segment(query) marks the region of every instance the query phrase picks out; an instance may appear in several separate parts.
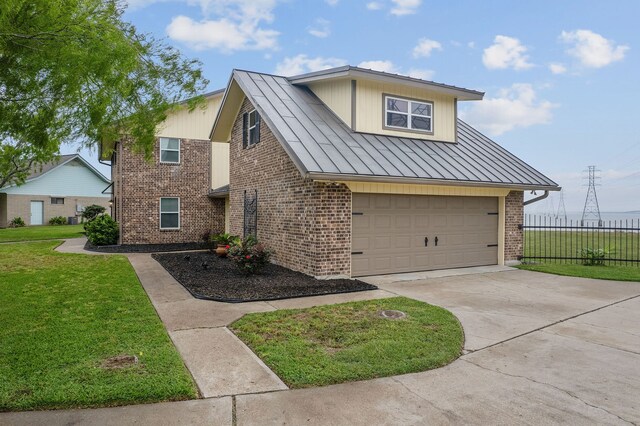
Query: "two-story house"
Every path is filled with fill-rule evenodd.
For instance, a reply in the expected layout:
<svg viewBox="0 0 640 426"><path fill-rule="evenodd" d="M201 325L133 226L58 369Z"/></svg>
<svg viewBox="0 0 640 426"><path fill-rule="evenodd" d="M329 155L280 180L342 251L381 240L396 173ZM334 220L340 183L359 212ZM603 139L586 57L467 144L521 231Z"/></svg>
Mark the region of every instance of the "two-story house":
<svg viewBox="0 0 640 426"><path fill-rule="evenodd" d="M342 67L289 78L237 70L233 72L211 135L212 141L230 143L229 218L230 232L240 234L250 231L275 250L275 262L315 276L355 276L505 263L517 259L522 249L523 190L558 190L555 183L457 118L457 103L463 101L480 101L484 94L476 91L352 67ZM257 216L253 210L253 201L257 197Z"/></svg>
<svg viewBox="0 0 640 426"><path fill-rule="evenodd" d="M457 102L482 100L482 92L401 76L346 66L289 78L234 69L226 90L210 95L211 108L202 115L209 119L209 136L187 134L190 124L170 134L159 132L158 160L153 164L118 162L118 155L127 155L122 143L116 155L116 174L147 173L155 176L143 185L123 179L120 183L120 194L133 184L132 194L146 199L128 207L126 201L116 209L123 231L123 243L191 241L209 227L239 235L254 234L274 251L274 262L317 277L354 276L509 263L522 253L523 191L528 190L558 190L557 184L457 118ZM203 147L191 161L168 167L161 159L168 140L178 140L178 151L186 157L195 139ZM141 218L131 226L126 224L128 216ZM208 149L208 162L199 157ZM151 223L154 229L138 232ZM171 179L181 180L176 187ZM185 116L185 123L195 120ZM164 229L165 222L174 228Z"/></svg>

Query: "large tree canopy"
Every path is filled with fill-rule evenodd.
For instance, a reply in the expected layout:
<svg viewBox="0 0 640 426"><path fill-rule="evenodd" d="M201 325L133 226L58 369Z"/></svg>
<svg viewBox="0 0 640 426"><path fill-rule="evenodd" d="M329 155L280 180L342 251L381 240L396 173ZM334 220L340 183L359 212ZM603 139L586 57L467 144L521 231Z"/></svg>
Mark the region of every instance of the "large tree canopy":
<svg viewBox="0 0 640 426"><path fill-rule="evenodd" d="M105 140L117 140L123 133L131 136L136 148L149 156L154 143L156 126L165 119L167 110L180 99L193 98L188 107L194 108L200 100L197 96L208 83L202 76L199 61L186 59L176 50L146 34L141 34L122 17L126 4L118 0L1 0L0 5L0 141L0 153L8 145L25 144L41 154L36 162L57 152L62 142L73 140L91 146Z"/></svg>

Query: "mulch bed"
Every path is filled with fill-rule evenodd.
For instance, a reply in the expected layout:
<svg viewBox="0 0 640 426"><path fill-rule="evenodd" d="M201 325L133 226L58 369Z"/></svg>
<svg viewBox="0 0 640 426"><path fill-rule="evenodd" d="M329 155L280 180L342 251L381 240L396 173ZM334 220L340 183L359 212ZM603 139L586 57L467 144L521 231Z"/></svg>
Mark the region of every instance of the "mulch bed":
<svg viewBox="0 0 640 426"><path fill-rule="evenodd" d="M169 252L178 251L201 250L209 249L210 245L203 243L185 243L163 244L133 244L101 246L97 246L93 245L87 241L85 245L85 250L107 253L146 253Z"/></svg>
<svg viewBox="0 0 640 426"><path fill-rule="evenodd" d="M319 280L307 275L273 264L267 265L259 274L246 276L237 271L232 262L225 258L220 258L209 252L193 252L189 253L160 253L152 255L166 270L196 298L235 303L242 302L283 299L310 296L373 290L377 287L358 280L344 279Z"/></svg>

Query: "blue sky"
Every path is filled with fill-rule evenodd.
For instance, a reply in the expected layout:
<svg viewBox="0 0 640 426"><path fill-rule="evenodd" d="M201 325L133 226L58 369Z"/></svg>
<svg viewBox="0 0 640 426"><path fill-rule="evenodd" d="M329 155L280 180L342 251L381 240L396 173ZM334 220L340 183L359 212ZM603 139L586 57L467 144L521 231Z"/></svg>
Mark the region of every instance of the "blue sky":
<svg viewBox="0 0 640 426"><path fill-rule="evenodd" d="M640 138L637 100L640 94L639 28L640 2L633 0L609 2L582 0L516 2L505 0L438 2L426 0L130 0L125 17L141 31L151 33L181 50L186 56L200 59L211 90L224 87L233 67L288 75L346 64L357 65L485 91L485 101L463 103L460 107L461 117L563 186L567 211L581 210L586 192L582 171L592 164L602 170L598 194L602 211L640 210ZM534 205L533 211L547 211L558 203L555 195L548 201Z"/></svg>

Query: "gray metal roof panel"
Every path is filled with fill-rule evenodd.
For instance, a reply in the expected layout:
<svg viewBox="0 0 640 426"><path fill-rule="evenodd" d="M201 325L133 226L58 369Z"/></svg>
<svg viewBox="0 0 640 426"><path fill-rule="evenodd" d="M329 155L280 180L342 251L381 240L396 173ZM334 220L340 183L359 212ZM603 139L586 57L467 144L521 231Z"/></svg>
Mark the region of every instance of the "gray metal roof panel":
<svg viewBox="0 0 640 426"><path fill-rule="evenodd" d="M334 177L341 175L379 181L383 180L412 179L426 183L430 181L439 182L497 185L516 187L557 189L557 184L461 120L457 121L458 135L457 143L354 132L342 121L307 88L294 85L287 78L252 72L235 70L234 77L303 174L312 175L317 178L323 174Z"/></svg>

